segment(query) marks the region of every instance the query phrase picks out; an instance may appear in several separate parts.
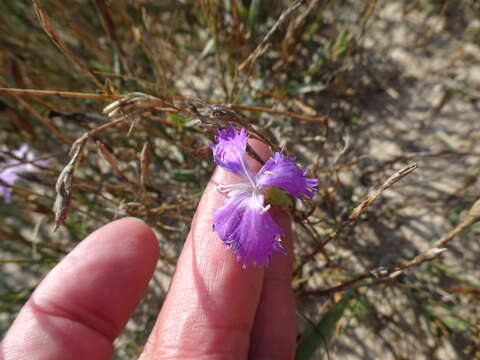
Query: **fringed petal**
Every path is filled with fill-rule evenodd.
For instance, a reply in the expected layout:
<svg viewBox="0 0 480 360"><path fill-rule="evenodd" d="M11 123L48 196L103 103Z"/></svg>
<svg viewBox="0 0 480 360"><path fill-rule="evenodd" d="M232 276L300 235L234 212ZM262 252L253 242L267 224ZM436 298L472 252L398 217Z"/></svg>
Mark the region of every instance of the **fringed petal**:
<svg viewBox="0 0 480 360"><path fill-rule="evenodd" d="M297 198L301 198L304 196L312 197L318 182L317 179L306 177L308 171L302 171L296 163L293 158L288 157L279 152L277 152L269 159L256 176L256 181L259 187L262 188L272 186L280 188L286 191Z"/></svg>
<svg viewBox="0 0 480 360"><path fill-rule="evenodd" d="M254 176L246 161L246 150L248 138L246 130L242 128L239 132L231 125L229 127L217 131L217 135L215 138L215 143L210 145L212 149L215 163L225 169L232 172L246 180L253 179Z"/></svg>
<svg viewBox="0 0 480 360"><path fill-rule="evenodd" d="M245 268L250 262L255 265L269 264L273 251L283 252L280 243L280 237L282 230L275 222L268 212L263 212L258 199L252 195L250 196L234 197L228 198L226 204L214 213L214 229L218 234L221 240L234 251L239 261L243 260Z"/></svg>
<svg viewBox="0 0 480 360"><path fill-rule="evenodd" d="M24 143L20 148L12 151L12 153L17 159L9 159L4 163L0 165L0 179L6 184L12 186L20 177L20 173L37 171L38 169L36 165L44 166L48 166L48 161L44 160L39 160L33 161L33 154L29 152L29 147ZM2 195L5 203L11 203L12 199L12 188L4 185L0 183L0 195ZM18 159L25 159L25 163Z"/></svg>

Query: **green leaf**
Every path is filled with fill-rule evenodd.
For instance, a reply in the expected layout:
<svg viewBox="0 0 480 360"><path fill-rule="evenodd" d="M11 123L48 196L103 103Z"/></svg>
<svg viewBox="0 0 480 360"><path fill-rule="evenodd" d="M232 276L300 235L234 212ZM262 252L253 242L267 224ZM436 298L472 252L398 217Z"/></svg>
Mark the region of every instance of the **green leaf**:
<svg viewBox="0 0 480 360"><path fill-rule="evenodd" d="M456 318L452 316L443 316L445 317L441 317L441 321L450 329L454 331L462 332L466 332L470 329L470 325L468 322L464 321L461 319Z"/></svg>
<svg viewBox="0 0 480 360"><path fill-rule="evenodd" d="M247 18L247 14L248 15L246 10L245 7L241 1L236 1L233 3L235 7L236 6L238 14L240 18L245 20Z"/></svg>
<svg viewBox="0 0 480 360"><path fill-rule="evenodd" d="M296 360L304 360L311 359L321 345L326 346L335 331L336 325L343 315L353 297L351 294L346 294L341 300L341 301L333 305L333 307L328 310L316 326L307 330L305 335L300 341L298 345L295 357Z"/></svg>
<svg viewBox="0 0 480 360"><path fill-rule="evenodd" d="M179 169L175 171L174 171L172 175L173 179L177 181L182 182L188 183L190 182L195 183L198 181L197 174L197 170L191 169Z"/></svg>
<svg viewBox="0 0 480 360"><path fill-rule="evenodd" d="M332 61L337 61L338 59L339 58L345 55L354 37L347 28L343 28L340 32L333 46L332 53L333 57Z"/></svg>
<svg viewBox="0 0 480 360"><path fill-rule="evenodd" d="M261 3L260 0L252 0L250 5L248 17L249 17L249 22L252 39L254 36L255 30L258 17L260 10Z"/></svg>
<svg viewBox="0 0 480 360"><path fill-rule="evenodd" d="M173 122L180 126L183 126L186 122L185 118L183 116L176 114L170 114L170 117Z"/></svg>

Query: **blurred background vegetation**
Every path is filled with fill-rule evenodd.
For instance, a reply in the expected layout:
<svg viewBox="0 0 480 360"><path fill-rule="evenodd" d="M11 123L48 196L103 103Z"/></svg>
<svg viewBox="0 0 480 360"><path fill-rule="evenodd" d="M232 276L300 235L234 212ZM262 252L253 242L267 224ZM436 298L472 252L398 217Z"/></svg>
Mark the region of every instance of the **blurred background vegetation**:
<svg viewBox="0 0 480 360"><path fill-rule="evenodd" d="M42 277L89 232L112 220L126 215L140 217L155 229L163 254L147 295L122 336L116 341L116 358L134 358L140 352L159 309L197 203L213 169L208 145L216 128L229 122L249 128L251 134L297 157L319 181L319 190L312 202L294 209L296 257L293 287L297 296L299 333L297 359L480 359L480 258L479 197L480 3L475 0L328 0L280 1L240 0L160 1L138 0L79 0L64 2L51 0L2 0L0 8L0 168L15 159L14 150L27 143L34 159L47 160L49 165L24 174L13 186L12 203L0 202L0 330L3 334ZM101 109L116 101L114 113L104 114ZM56 219L60 228L53 232Z"/></svg>

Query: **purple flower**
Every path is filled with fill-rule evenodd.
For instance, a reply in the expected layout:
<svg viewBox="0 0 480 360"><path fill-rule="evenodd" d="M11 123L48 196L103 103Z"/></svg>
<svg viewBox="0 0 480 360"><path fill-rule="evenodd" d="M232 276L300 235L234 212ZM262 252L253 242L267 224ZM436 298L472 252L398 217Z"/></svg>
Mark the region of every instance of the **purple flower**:
<svg viewBox="0 0 480 360"><path fill-rule="evenodd" d="M238 261L244 259L244 268L251 261L254 265L261 264L266 264L270 262L273 251L283 252L280 242L280 237L282 230L275 222L268 212L271 206L265 202L266 191L273 187L279 188L300 199L312 196L318 180L306 177L306 171L302 171L292 158L284 156L281 152L275 153L265 164L257 174L252 171L246 162L246 150L248 138L246 130L242 128L239 132L231 125L226 128L218 131L215 140L215 144L211 144L215 163L225 169L232 172L241 177L244 181L237 184L219 185L218 190L226 195L225 204L219 209L215 211L213 229L219 235L220 239L236 253Z"/></svg>
<svg viewBox="0 0 480 360"><path fill-rule="evenodd" d="M47 166L48 162L44 160L38 160L33 163L33 155L29 151L28 145L24 144L19 149L11 151L15 158L16 159L9 159L4 163L0 165L0 179L9 186L5 186L0 181L0 195L3 196L5 203L11 203L12 199L12 190L11 186L20 178L20 173L26 172L30 172L38 170L37 166L33 165L34 163L43 166ZM25 162L18 160L23 158Z"/></svg>

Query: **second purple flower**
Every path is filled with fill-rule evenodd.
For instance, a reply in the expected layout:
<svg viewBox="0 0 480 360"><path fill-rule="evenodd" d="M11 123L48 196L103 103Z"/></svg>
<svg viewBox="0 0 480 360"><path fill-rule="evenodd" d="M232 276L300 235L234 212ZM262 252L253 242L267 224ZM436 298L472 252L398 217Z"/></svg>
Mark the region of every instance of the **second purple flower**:
<svg viewBox="0 0 480 360"><path fill-rule="evenodd" d="M4 197L4 202L8 204L12 202L12 195L13 191L11 187L17 180L21 178L20 173L33 172L38 170L38 166L48 166L48 162L45 160L37 160L33 161L33 155L28 145L24 143L20 148L12 151L15 158L13 159L9 159L0 165L0 183L0 195ZM8 185L7 186L3 185L2 182Z"/></svg>

